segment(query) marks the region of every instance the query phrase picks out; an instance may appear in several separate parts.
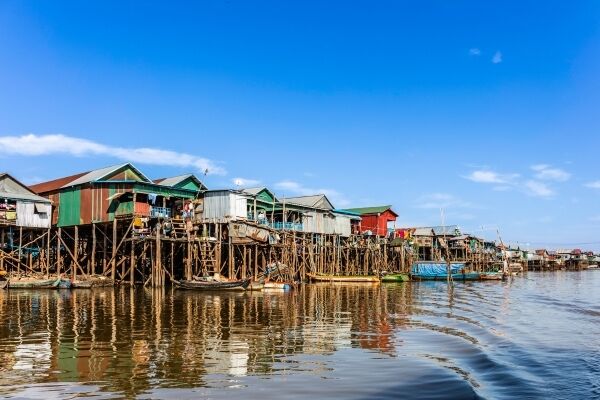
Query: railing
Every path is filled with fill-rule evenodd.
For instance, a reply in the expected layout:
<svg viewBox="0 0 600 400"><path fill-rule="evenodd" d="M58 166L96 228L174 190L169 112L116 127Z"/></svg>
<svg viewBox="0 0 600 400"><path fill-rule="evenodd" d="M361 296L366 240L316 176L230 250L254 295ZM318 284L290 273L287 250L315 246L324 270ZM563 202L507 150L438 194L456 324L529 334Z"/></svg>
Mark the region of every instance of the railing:
<svg viewBox="0 0 600 400"><path fill-rule="evenodd" d="M156 207L152 206L150 210L150 215L151 217L170 218L171 216L171 210L170 208L162 207Z"/></svg>
<svg viewBox="0 0 600 400"><path fill-rule="evenodd" d="M301 231L303 231L303 225L302 223L282 222L274 222L267 224L273 228L273 229L280 230Z"/></svg>

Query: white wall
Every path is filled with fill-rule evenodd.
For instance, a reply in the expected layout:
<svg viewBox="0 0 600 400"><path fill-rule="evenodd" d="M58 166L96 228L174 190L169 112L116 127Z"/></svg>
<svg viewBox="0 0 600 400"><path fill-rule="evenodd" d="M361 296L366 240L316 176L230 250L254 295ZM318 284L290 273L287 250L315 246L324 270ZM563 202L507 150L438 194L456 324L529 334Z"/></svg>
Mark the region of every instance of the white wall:
<svg viewBox="0 0 600 400"><path fill-rule="evenodd" d="M50 228L51 224L51 205L49 204L38 203L38 207L42 207L45 213L40 213L36 212L34 202L27 202L17 201L17 205L16 210L17 214L17 218L16 222L17 226L27 227Z"/></svg>

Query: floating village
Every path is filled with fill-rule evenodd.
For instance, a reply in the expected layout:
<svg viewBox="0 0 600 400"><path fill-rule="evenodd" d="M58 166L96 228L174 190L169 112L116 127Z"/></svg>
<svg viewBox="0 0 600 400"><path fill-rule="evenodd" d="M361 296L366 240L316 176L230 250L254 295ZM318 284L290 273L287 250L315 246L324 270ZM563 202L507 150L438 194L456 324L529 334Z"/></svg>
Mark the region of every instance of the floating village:
<svg viewBox="0 0 600 400"><path fill-rule="evenodd" d="M241 290L288 289L299 283L314 281L339 282L369 282L421 280L498 280L531 270L579 270L598 267L600 257L591 252L573 249L531 251L504 244L500 239L489 241L462 231L456 225L421 227L396 227L397 212L387 205L337 210L325 194L281 198L266 187L214 190L207 188L199 178L192 174L156 179L151 179L129 162L27 186L8 173L0 174L0 287L7 289L30 288L87 288L116 285L173 286L181 289L204 290Z"/></svg>

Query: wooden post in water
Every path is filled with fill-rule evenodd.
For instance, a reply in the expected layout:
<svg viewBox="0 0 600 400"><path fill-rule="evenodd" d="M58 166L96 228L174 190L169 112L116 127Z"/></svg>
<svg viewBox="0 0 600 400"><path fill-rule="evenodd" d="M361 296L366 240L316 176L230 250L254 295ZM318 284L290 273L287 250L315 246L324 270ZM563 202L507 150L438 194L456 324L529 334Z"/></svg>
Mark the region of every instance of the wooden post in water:
<svg viewBox="0 0 600 400"><path fill-rule="evenodd" d="M96 247L97 243L96 232L96 225L92 223L92 244L91 257L90 268L88 268L88 275L94 275L96 272Z"/></svg>
<svg viewBox="0 0 600 400"><path fill-rule="evenodd" d="M61 266L62 262L61 255L61 242L62 228L58 227L57 242L57 249L56 254L57 252L57 275L60 276L61 272Z"/></svg>
<svg viewBox="0 0 600 400"><path fill-rule="evenodd" d="M114 281L116 277L116 267L117 237L117 220L116 217L113 221L113 229L112 242L111 271L111 279Z"/></svg>
<svg viewBox="0 0 600 400"><path fill-rule="evenodd" d="M132 233L132 235L130 243L131 248L130 249L130 264L129 279L130 285L134 286L135 280L135 269L136 265L135 254L135 240Z"/></svg>
<svg viewBox="0 0 600 400"><path fill-rule="evenodd" d="M78 264L79 246L79 232L77 224L74 228L74 249L73 253L74 263L72 263L72 279L76 281L77 273L77 269L76 265Z"/></svg>
<svg viewBox="0 0 600 400"><path fill-rule="evenodd" d="M161 255L161 242L160 231L161 227L158 223L156 231L156 239L155 258L153 275L152 286L157 287L162 286L160 278L162 270Z"/></svg>
<svg viewBox="0 0 600 400"><path fill-rule="evenodd" d="M18 273L20 273L20 267L22 256L22 227L19 227L19 238L18 253L17 272Z"/></svg>

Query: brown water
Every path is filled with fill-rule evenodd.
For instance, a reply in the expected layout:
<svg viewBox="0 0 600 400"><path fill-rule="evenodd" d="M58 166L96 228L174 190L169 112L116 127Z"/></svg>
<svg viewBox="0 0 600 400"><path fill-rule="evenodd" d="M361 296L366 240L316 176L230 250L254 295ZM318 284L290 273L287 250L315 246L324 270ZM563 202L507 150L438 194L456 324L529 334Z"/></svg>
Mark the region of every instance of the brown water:
<svg viewBox="0 0 600 400"><path fill-rule="evenodd" d="M505 282L444 283L433 282L374 285L307 285L298 290L284 293L201 293L135 288L48 291L0 290L0 398L159 398L174 399L199 398L333 398L356 399L387 398L600 398L600 271L581 272L534 273Z"/></svg>

